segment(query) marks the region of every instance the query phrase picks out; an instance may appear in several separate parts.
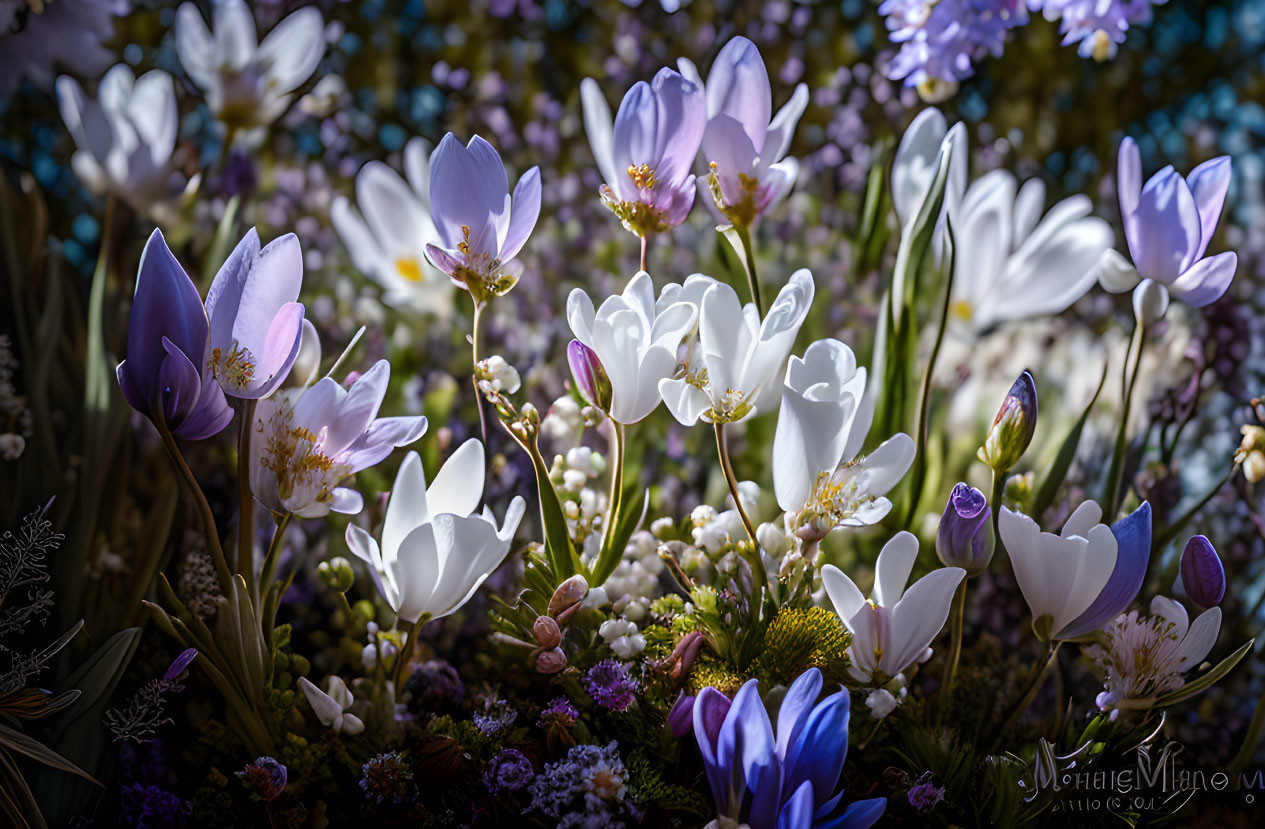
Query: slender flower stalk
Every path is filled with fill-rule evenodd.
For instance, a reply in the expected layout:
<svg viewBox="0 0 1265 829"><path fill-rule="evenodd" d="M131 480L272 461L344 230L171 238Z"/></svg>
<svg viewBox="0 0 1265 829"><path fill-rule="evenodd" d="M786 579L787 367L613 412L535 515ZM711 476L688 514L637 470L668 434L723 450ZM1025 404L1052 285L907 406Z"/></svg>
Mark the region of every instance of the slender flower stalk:
<svg viewBox="0 0 1265 829"><path fill-rule="evenodd" d="M1106 514L1115 514L1123 497L1122 489L1123 465L1128 442L1128 429L1134 392L1141 364L1147 326L1141 317L1136 317L1134 329L1122 368L1121 384L1122 396L1122 405L1112 457L1102 496L1102 504Z"/></svg>
<svg viewBox="0 0 1265 829"><path fill-rule="evenodd" d="M240 415L241 419L238 440L237 479L239 502L238 537L236 572L246 578L247 584L253 587L254 537L254 499L250 489L250 475L251 439L253 432L255 410L257 401L253 399L242 400Z"/></svg>
<svg viewBox="0 0 1265 829"><path fill-rule="evenodd" d="M184 458L162 413L159 408L155 424L174 466L193 497L200 513L209 550L219 578L221 590L227 593L231 589L232 575L223 550L213 513L200 486Z"/></svg>

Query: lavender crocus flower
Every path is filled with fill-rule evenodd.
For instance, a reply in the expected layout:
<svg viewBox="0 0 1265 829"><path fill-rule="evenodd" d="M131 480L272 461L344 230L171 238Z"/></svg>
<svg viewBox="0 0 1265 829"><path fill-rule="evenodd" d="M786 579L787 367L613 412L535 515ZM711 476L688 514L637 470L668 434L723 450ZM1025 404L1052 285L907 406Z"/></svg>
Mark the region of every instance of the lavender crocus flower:
<svg viewBox="0 0 1265 829"><path fill-rule="evenodd" d="M964 568L969 575L978 574L987 568L995 549L995 535L992 524L992 514L986 496L979 490L965 483L958 483L952 490L938 528L936 539L936 549L938 557L945 566Z"/></svg>
<svg viewBox="0 0 1265 829"><path fill-rule="evenodd" d="M358 492L338 485L343 478L381 462L394 448L412 443L424 434L427 424L425 416L376 418L387 389L391 369L387 360L380 360L346 389L327 376L300 394L282 394L260 402L256 411L256 436L251 445L251 490L257 499L276 514L290 513L304 517L321 517L332 510L353 515L361 510L364 501Z"/></svg>
<svg viewBox="0 0 1265 829"><path fill-rule="evenodd" d="M205 439L219 433L232 418L232 411L207 362L208 350L208 320L196 287L170 251L159 229L152 232L141 256L134 299L130 314L126 359L117 367L117 377L124 396L132 407L156 422L161 420L174 435L189 440Z"/></svg>
<svg viewBox="0 0 1265 829"><path fill-rule="evenodd" d="M1151 552L1152 530L1152 511L1149 502L1145 501L1130 514L1111 525L1111 531L1117 542L1117 554L1111 575L1089 607L1057 633L1056 639L1074 639L1094 633L1127 609L1137 596L1143 583Z"/></svg>
<svg viewBox="0 0 1265 829"><path fill-rule="evenodd" d="M581 91L585 127L596 162L605 181L600 190L603 203L619 217L625 228L644 237L678 226L687 217L696 196L696 181L690 170L702 139L706 121L706 104L702 87L666 66L657 73L651 83L638 82L625 94L612 124L609 107L595 80L584 78Z"/></svg>
<svg viewBox="0 0 1265 829"><path fill-rule="evenodd" d="M426 244L426 254L432 264L469 292L477 303L507 293L522 275L522 263L514 261L534 227L539 216L541 196L539 167L532 167L519 179L511 199L505 169L498 153L488 142L476 135L464 147L452 133L447 133L431 156L429 196L432 217L440 245Z"/></svg>
<svg viewBox="0 0 1265 829"><path fill-rule="evenodd" d="M1126 137L1119 147L1117 186L1122 219L1133 264L1131 268L1114 250L1104 255L1101 280L1106 290L1120 292L1133 289L1141 279L1157 282L1186 304L1200 308L1222 297L1232 280L1238 264L1235 252L1204 256L1219 221L1232 170L1228 156L1218 157L1198 166L1185 179L1170 166L1156 173L1143 185L1140 152L1133 139Z"/></svg>
<svg viewBox="0 0 1265 829"><path fill-rule="evenodd" d="M261 249L257 231L253 227L237 245L217 274L208 292L206 307L210 328L210 366L213 374L227 394L238 398L257 399L269 396L286 378L299 352L303 328L304 306L296 301L302 280L302 258L297 237L291 233L277 239Z"/></svg>
<svg viewBox="0 0 1265 829"><path fill-rule="evenodd" d="M904 80L906 86L918 86L925 100L942 100L956 92L958 81L973 75L973 62L986 54L1001 56L1010 29L1026 23L1028 18L1024 0L884 0L877 11L885 17L891 41L900 44L900 50L884 71L890 78Z"/></svg>
<svg viewBox="0 0 1265 829"><path fill-rule="evenodd" d="M694 731L720 818L757 827L783 827L795 829L830 826L863 829L874 824L885 811L885 798L857 801L841 809L842 791L836 792L846 755L850 698L847 689L839 690L816 703L824 682L819 670L813 667L798 677L785 694L779 711L776 734L760 697L757 680L749 680L731 700L715 688L704 688L698 695L693 708Z"/></svg>
<svg viewBox="0 0 1265 829"><path fill-rule="evenodd" d="M767 70L757 47L745 37L734 37L722 48L712 65L705 85L693 64L682 58L678 63L683 75L706 90L707 121L702 140L702 153L711 170L709 182L716 205L721 214L735 225L749 226L789 192L797 177L799 165L795 158L785 158L794 129L808 102L808 87L803 82L797 86L790 100L772 119L772 92Z"/></svg>
<svg viewBox="0 0 1265 829"><path fill-rule="evenodd" d="M1223 565L1215 549L1205 536L1197 535L1190 539L1183 553L1180 563L1180 575L1183 587L1191 600L1202 607L1209 608L1217 606L1224 597L1226 586L1226 579Z"/></svg>
<svg viewBox="0 0 1265 829"><path fill-rule="evenodd" d="M60 63L79 77L96 77L109 66L116 54L103 43L114 36L114 18L129 11L129 0L62 0L40 3L8 0L0 3L0 98L9 98L24 77L46 90L53 82L53 70Z"/></svg>

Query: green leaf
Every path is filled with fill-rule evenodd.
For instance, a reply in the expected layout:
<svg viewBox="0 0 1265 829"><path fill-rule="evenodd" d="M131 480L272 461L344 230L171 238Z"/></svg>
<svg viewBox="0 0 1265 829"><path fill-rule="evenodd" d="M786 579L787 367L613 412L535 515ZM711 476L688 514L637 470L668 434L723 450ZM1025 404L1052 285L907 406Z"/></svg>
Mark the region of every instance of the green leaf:
<svg viewBox="0 0 1265 829"><path fill-rule="evenodd" d="M37 829L46 829L47 825L41 813L38 803L13 759L7 752L0 750L0 813L7 816L13 827L37 827Z"/></svg>
<svg viewBox="0 0 1265 829"><path fill-rule="evenodd" d="M17 752L25 755L52 768L78 775L91 782L101 785L98 781L71 762L59 754L28 735L0 723L0 743Z"/></svg>
<svg viewBox="0 0 1265 829"><path fill-rule="evenodd" d="M211 242L203 256L203 266L201 276L201 291L204 297L216 274L238 241L236 230L236 221L240 206L240 195L234 195L228 202Z"/></svg>
<svg viewBox="0 0 1265 829"><path fill-rule="evenodd" d="M1251 648L1255 640L1251 639L1217 665L1191 682L1187 683L1181 688L1156 698L1155 705L1159 707L1167 707L1197 695L1210 687L1226 675L1238 664Z"/></svg>
<svg viewBox="0 0 1265 829"><path fill-rule="evenodd" d="M615 570L632 535L643 522L649 508L650 492L645 490L640 509L635 508L633 497L640 484L635 483L625 489L625 493L620 502L621 508L611 540L611 549L619 552L602 563L601 567L593 573L593 586L601 586Z"/></svg>
<svg viewBox="0 0 1265 829"><path fill-rule="evenodd" d="M1095 404L1105 384L1108 372L1108 364L1104 362L1102 374L1096 391L1078 419L1070 429L1061 444L1058 452L1043 480L1042 484L1029 508L1031 516L1039 522L1044 512L1048 510L1065 478L1077 451L1083 430Z"/></svg>
<svg viewBox="0 0 1265 829"><path fill-rule="evenodd" d="M582 567L571 540L565 517L556 491L548 474L548 468L534 440L530 439L521 444L531 457L536 476L542 523L545 535L546 556L559 583L580 571Z"/></svg>

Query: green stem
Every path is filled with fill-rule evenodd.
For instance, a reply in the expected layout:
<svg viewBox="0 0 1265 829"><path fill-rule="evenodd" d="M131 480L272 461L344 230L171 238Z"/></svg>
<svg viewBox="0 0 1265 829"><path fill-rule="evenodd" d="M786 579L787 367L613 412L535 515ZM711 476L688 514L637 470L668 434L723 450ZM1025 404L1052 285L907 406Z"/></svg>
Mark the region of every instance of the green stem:
<svg viewBox="0 0 1265 829"><path fill-rule="evenodd" d="M758 585L762 588L767 585L767 573L761 557L754 524L744 509L739 493L738 483L732 467L725 437L724 422L716 422L714 427L717 449L723 473L736 507L750 540L752 548L751 562Z"/></svg>
<svg viewBox="0 0 1265 829"><path fill-rule="evenodd" d="M996 732L993 742L989 750L990 754L994 752L1004 736L1016 723L1021 715L1027 708L1035 697L1041 686L1041 681L1049 668L1056 658L1061 642L1050 642L1047 647L1045 658L1037 663L1031 679L1023 695L1016 706L1009 713L1000 730Z"/></svg>
<svg viewBox="0 0 1265 829"><path fill-rule="evenodd" d="M471 340L472 346L472 370L477 369L480 358L480 328L481 316L484 304L475 298L474 303ZM477 375L472 374L472 378L479 417L483 444L487 443L487 430L486 417L482 395L479 390Z"/></svg>
<svg viewBox="0 0 1265 829"><path fill-rule="evenodd" d="M608 510L598 559L594 567L595 581L600 585L614 568L623 552L612 548L622 505L622 493L626 446L624 426L612 419L611 423L614 431L614 455L608 500Z"/></svg>
<svg viewBox="0 0 1265 829"><path fill-rule="evenodd" d="M238 541L236 572L242 575L248 585L253 585L254 539L253 535L254 521L254 501L250 486L250 466L251 444L257 400L245 400L239 414L242 418L240 426L237 465L239 504Z"/></svg>
<svg viewBox="0 0 1265 829"><path fill-rule="evenodd" d="M648 242L648 237L643 234L640 238L640 270L648 273L647 264Z"/></svg>
<svg viewBox="0 0 1265 829"><path fill-rule="evenodd" d="M993 533L999 547L1002 545L999 532L999 516L1003 503L1005 476L1005 472L998 472L995 468L992 472L992 480L990 506L992 515Z"/></svg>
<svg viewBox="0 0 1265 829"><path fill-rule="evenodd" d="M1224 478L1210 489L1199 501L1172 523L1161 533L1155 537L1151 552L1153 555L1163 550L1172 539L1177 536L1195 515L1207 505L1224 486L1230 482L1238 468L1237 463ZM1161 583L1170 584L1176 577L1176 571L1180 558L1175 558L1173 563L1165 572L1165 580Z"/></svg>
<svg viewBox="0 0 1265 829"><path fill-rule="evenodd" d="M734 226L742 245L744 257L746 261L746 271L750 293L760 317L763 318L764 312L760 291L756 262L749 228L745 225L736 224Z"/></svg>
<svg viewBox="0 0 1265 829"><path fill-rule="evenodd" d="M225 596L232 596L232 574L228 566L209 503L184 459L169 428L167 427L160 402L154 409L155 418L154 422L162 438L163 442L174 465L190 491L200 512L211 555L220 581L221 590Z"/></svg>
<svg viewBox="0 0 1265 829"><path fill-rule="evenodd" d="M291 513L287 513L278 521L261 569L258 594L262 596L267 596L275 575L276 564L283 542L285 532L292 517Z"/></svg>
<svg viewBox="0 0 1265 829"><path fill-rule="evenodd" d="M947 657L941 695L940 709L943 713L943 707L948 701L950 692L954 683L960 657L964 624L965 602L968 582L969 578L964 578L958 586L952 607L950 622L950 651Z"/></svg>
<svg viewBox="0 0 1265 829"><path fill-rule="evenodd" d="M907 528L912 524L920 498L921 490L926 471L926 450L928 435L928 414L934 372L947 327L951 305L954 271L954 260L950 254L938 328L921 386L915 435L917 443L913 474L911 482L909 510L904 523Z"/></svg>
<svg viewBox="0 0 1265 829"><path fill-rule="evenodd" d="M1121 416L1111 463L1102 499L1103 512L1109 519L1114 517L1118 509L1122 495L1121 489L1124 461L1128 440L1128 427L1133 393L1139 371L1145 337L1145 326L1139 321L1135 321L1135 327L1123 368L1122 379L1122 399ZM1129 358L1133 355L1133 367L1129 369Z"/></svg>
<svg viewBox="0 0 1265 829"><path fill-rule="evenodd" d="M397 695L401 692L404 683L407 679L407 668L416 646L423 620L419 619L412 626L406 638L406 643L403 649L398 653L393 680Z"/></svg>

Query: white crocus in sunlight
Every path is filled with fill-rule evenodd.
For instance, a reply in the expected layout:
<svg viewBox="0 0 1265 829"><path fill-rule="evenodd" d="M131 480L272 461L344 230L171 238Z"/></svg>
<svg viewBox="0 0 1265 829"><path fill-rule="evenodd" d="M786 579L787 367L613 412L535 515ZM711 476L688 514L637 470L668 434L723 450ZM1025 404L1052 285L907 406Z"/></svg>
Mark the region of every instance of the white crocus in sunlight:
<svg viewBox="0 0 1265 829"><path fill-rule="evenodd" d="M882 681L892 678L923 658L931 643L944 626L955 591L966 574L962 568L948 567L935 569L905 590L918 553L918 539L909 532L900 532L885 545L878 558L872 597L868 600L852 580L835 566L827 564L822 570L822 583L833 606L852 636L849 652L852 663L848 671L859 681L868 682L877 677Z"/></svg>
<svg viewBox="0 0 1265 829"><path fill-rule="evenodd" d="M756 46L747 38L739 36L731 39L716 56L705 85L692 61L680 58L678 66L684 76L704 89L707 107L707 121L702 140L702 154L710 169L709 182L718 209L731 223L748 226L789 193L800 167L796 158L785 158L795 128L807 105L809 96L807 84L799 83L789 101L772 116L772 89L764 62Z"/></svg>
<svg viewBox="0 0 1265 829"><path fill-rule="evenodd" d="M407 183L390 166L375 160L367 162L358 173L355 184L357 206L353 206L345 196L338 196L331 205L330 218L343 241L356 268L384 288L383 302L391 307L405 306L447 317L453 310L453 287L447 276L430 264L425 255L426 244L439 241L430 212L429 191L429 143L420 138L413 138L404 146L403 162Z"/></svg>
<svg viewBox="0 0 1265 829"><path fill-rule="evenodd" d="M792 345L812 301L815 286L810 271L802 269L794 273L761 320L754 304L742 306L735 291L726 284L713 281L704 294L700 304L698 338L674 377L660 381L659 390L669 411L684 425L692 425L701 418L712 423L737 422L754 413L769 411L777 405L781 392L781 380ZM700 283L687 280L684 290Z"/></svg>
<svg viewBox="0 0 1265 829"><path fill-rule="evenodd" d="M355 699L344 681L339 676L330 676L328 680L329 692L324 692L303 676L298 679L298 684L321 723L330 728L336 733L343 733L352 736L359 734L364 731L364 723L349 711Z"/></svg>
<svg viewBox="0 0 1265 829"><path fill-rule="evenodd" d="M947 199L955 250L952 314L980 333L998 323L1060 313L1084 295L1097 281L1099 259L1114 243L1114 235L1106 221L1091 216L1092 202L1082 193L1060 201L1042 216L1046 187L1040 179L1029 179L1019 186L1013 173L1000 169L989 172L973 183L959 202Z"/></svg>
<svg viewBox="0 0 1265 829"><path fill-rule="evenodd" d="M595 312L592 300L584 290L577 288L572 291L567 301L567 318L575 337L594 352L611 385L612 397L609 414L617 423L630 424L642 420L657 407L661 399L659 388L660 381L671 377L678 366L677 350L683 338L695 324L697 313L695 306L688 302L674 302L657 311L652 280L643 270L635 275L620 295L608 297Z"/></svg>
<svg viewBox="0 0 1265 829"><path fill-rule="evenodd" d="M1024 514L1002 507L999 523L999 533L1011 560L1019 587L1031 611L1034 630L1041 639L1054 640L1094 602L1112 575L1118 554L1118 542L1110 527L1101 523L1102 510L1095 502L1085 501L1067 519L1060 534L1042 532L1036 522Z"/></svg>
<svg viewBox="0 0 1265 829"><path fill-rule="evenodd" d="M105 73L98 86L96 99L88 98L78 81L66 76L57 78L56 91L61 115L77 147L70 163L77 176L96 193L112 192L136 210L152 216L160 212L166 201L179 194L184 185L184 179L172 170L178 130L178 113L173 81L165 71L153 70L136 79L128 66L121 63Z"/></svg>
<svg viewBox="0 0 1265 829"><path fill-rule="evenodd" d="M812 343L801 358L792 356L787 367L773 449L774 488L780 508L792 515L801 533L819 538L838 527L874 525L892 509L885 494L901 480L913 460L916 449L911 438L902 433L890 438L866 457L854 460L869 430L874 407L865 400L866 370L858 367L852 350L838 340L828 339Z"/></svg>
<svg viewBox="0 0 1265 829"><path fill-rule="evenodd" d="M204 93L214 116L231 129L265 126L280 116L289 105L292 93L311 76L325 51L324 24L320 11L311 6L298 9L275 26L262 42L258 42L254 18L245 0L218 0L213 7L213 28L209 30L200 11L193 3L185 3L176 11L175 38L177 53L187 74Z"/></svg>
<svg viewBox="0 0 1265 829"><path fill-rule="evenodd" d="M387 506L381 536L381 545L359 526L349 524L345 537L352 552L367 563L379 592L401 619L414 624L449 615L465 604L483 582L504 561L526 506L522 496L514 496L500 529L489 506L477 513L484 489L484 450L481 441L469 439L447 460L428 488L419 455L410 451L399 468Z"/></svg>
<svg viewBox="0 0 1265 829"><path fill-rule="evenodd" d="M949 170L945 194L945 205L959 201L966 190L968 152L965 126L960 122L949 129L942 113L937 109L930 107L920 112L904 133L892 163L891 178L891 194L894 207L903 229L909 229L926 200L936 177L941 150L949 152Z"/></svg>
<svg viewBox="0 0 1265 829"><path fill-rule="evenodd" d="M255 497L276 514L289 513L303 517L321 517L333 511L354 515L362 510L363 500L357 491L339 485L343 478L381 462L394 448L414 442L426 431L426 417L416 416L377 418L377 414L389 385L390 367L386 360L381 360L345 388L327 375L305 390L281 392L259 402L256 412L255 434L251 442L251 490Z"/></svg>
<svg viewBox="0 0 1265 829"><path fill-rule="evenodd" d="M1212 607L1202 613L1191 623L1185 610L1178 602L1163 596L1155 596L1150 605L1151 617L1141 616L1136 610L1120 615L1104 628L1106 642L1088 647L1084 654L1103 671L1105 690L1097 696L1096 702L1102 710L1150 707L1158 696L1181 688L1185 683L1183 674L1201 664L1214 645L1219 634L1222 615L1220 607Z"/></svg>

